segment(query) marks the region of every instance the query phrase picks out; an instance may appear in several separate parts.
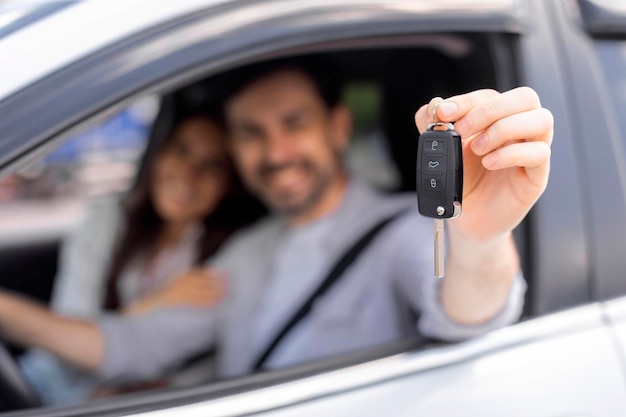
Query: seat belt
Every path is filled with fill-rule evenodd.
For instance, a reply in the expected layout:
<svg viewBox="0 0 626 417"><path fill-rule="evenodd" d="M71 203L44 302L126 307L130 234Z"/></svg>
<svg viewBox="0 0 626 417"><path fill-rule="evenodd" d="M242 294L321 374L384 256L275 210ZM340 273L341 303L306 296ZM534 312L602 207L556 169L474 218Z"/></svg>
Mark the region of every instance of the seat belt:
<svg viewBox="0 0 626 417"><path fill-rule="evenodd" d="M261 371L272 354L293 329L309 315L315 302L330 290L339 281L343 274L348 268L368 246L381 231L394 220L409 210L403 210L384 219L376 224L352 245L338 260L322 282L311 294L301 306L283 326L264 350L258 357L254 364L253 370L256 372Z"/></svg>

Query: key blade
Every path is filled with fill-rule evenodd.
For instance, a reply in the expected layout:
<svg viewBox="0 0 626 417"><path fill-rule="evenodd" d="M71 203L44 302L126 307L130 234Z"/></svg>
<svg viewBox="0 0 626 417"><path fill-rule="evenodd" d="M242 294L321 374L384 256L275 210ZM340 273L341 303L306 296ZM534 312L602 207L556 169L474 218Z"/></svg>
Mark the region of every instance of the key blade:
<svg viewBox="0 0 626 417"><path fill-rule="evenodd" d="M442 278L444 275L444 219L434 219L434 262L435 276L438 278Z"/></svg>

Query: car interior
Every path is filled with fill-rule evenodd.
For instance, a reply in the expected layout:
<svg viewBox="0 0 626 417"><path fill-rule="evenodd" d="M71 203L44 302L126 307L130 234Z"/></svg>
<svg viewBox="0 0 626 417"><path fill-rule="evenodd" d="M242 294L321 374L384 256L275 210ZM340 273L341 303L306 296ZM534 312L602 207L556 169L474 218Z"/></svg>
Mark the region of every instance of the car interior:
<svg viewBox="0 0 626 417"><path fill-rule="evenodd" d="M363 178L389 193L412 192L415 188L415 159L418 133L413 121L415 111L433 97L446 97L480 88L506 89L511 87L509 80L515 80L516 74L501 76L502 62L515 62L515 51L492 48L490 37L477 34L424 35L417 45L386 47L344 47L333 50L308 53L312 55L322 53L340 68L345 80L344 100L351 109L354 119L354 134L347 159L355 176ZM17 292L45 303L49 302L58 265L60 239L36 240L0 246L0 287ZM159 111L150 129L146 154L152 153L177 118L205 106L214 99L216 74L161 94ZM528 284L524 318L533 317L533 278L528 267L531 263L526 246L531 239L526 220L515 232ZM339 367L362 359L358 352L349 359L325 363L324 367ZM8 410L37 404L2 400L2 404ZM15 359L25 351L21 346L7 345L8 350ZM375 355L382 355L387 353L378 349ZM7 398L6 394L0 393L0 398ZM229 76L227 72L216 76ZM283 373L284 378L294 377Z"/></svg>

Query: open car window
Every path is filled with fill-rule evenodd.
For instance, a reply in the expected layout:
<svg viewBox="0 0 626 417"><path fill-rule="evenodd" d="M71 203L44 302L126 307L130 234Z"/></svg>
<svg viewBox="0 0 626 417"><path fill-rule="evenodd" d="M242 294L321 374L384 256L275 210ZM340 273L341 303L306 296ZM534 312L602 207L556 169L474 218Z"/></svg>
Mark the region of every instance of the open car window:
<svg viewBox="0 0 626 417"><path fill-rule="evenodd" d="M61 242L78 227L88 206L95 201L124 193L132 184L141 156L145 149L150 127L158 108L158 100L152 96L138 101L133 105L112 115L71 137L45 155L0 179L0 284L3 288L19 292L46 303L50 300L60 255Z"/></svg>
<svg viewBox="0 0 626 417"><path fill-rule="evenodd" d="M453 34L434 38L431 44L426 36L418 47L370 48L346 49L322 54L324 58L333 60L342 72L345 83L342 93L342 100L350 110L353 120L353 132L345 158L353 177L385 193L396 195L415 190L415 153L418 134L413 121L414 112L434 95L449 96L480 87L489 88L506 88L504 79L497 76L497 61L514 59L508 54L496 58L489 42L506 42L498 36L494 39L468 34ZM153 151L157 145L159 125L169 124L194 108L208 107L216 84L230 75L228 70L163 92L163 103L157 115L158 101L154 98L143 99L75 138L66 139L59 148L43 158L42 172L36 178L63 178L64 182L54 183L40 195L28 196L26 188L14 188L15 179L32 168L25 168L4 180L13 197L5 202L7 206L23 200L32 201L48 208L54 199L76 199L83 205L111 193L124 193L136 178L138 162L144 153ZM193 357L168 389L159 384L144 384L137 388L99 392L98 397L129 395L133 398L152 390L162 393L177 387L210 386L212 380L204 363L213 360L214 349L207 345L205 358ZM367 358L396 351L398 344L403 348L433 348L436 344L399 339L392 341L388 350L378 347L373 354L366 348L342 353L340 363L352 363L354 355ZM194 365L206 370L207 375L198 377ZM149 131L154 143L146 143ZM433 66L423 66L424 61L430 62ZM324 363L333 356L323 356ZM53 173L63 171L63 176ZM520 239L525 238L520 230Z"/></svg>
<svg viewBox="0 0 626 417"><path fill-rule="evenodd" d="M62 145L48 153L45 157L22 168L12 175L3 178L0 200L5 207L12 203L17 204L22 201L48 201L58 199L85 198L125 191L135 173L133 169L145 148L149 130L158 109L158 100L154 98L146 98L115 114L87 130L64 141ZM98 166L99 163L112 165ZM109 178L101 174L107 172ZM99 171L99 175L95 175L94 171Z"/></svg>

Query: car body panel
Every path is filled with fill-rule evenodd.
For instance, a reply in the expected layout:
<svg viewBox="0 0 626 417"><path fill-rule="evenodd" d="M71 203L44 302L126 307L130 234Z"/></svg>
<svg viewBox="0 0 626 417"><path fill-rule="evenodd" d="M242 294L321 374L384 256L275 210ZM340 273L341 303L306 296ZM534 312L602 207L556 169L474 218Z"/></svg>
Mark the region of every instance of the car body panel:
<svg viewBox="0 0 626 417"><path fill-rule="evenodd" d="M605 313L607 322L610 323L619 350L621 355L621 359L623 363L626 363L626 297L622 297L605 302Z"/></svg>
<svg viewBox="0 0 626 417"><path fill-rule="evenodd" d="M42 19L2 40L0 44L0 54L6 62L14 62L0 81L0 100L51 73L97 50L167 20L193 12L215 1L205 0L184 0L173 2L163 2L157 7L150 7L154 2L143 1L111 2L95 0L76 3L56 13L53 19Z"/></svg>
<svg viewBox="0 0 626 417"><path fill-rule="evenodd" d="M290 415L306 416L333 415L340 410L342 415L375 416L385 415L456 416L461 414L469 416L502 415L523 417L552 415L557 416L619 416L626 405L626 383L622 370L614 365L621 361L611 332L605 321L602 304L596 304L519 324L464 343L413 354L404 354L258 391L171 409L137 414L142 417L198 416L257 415L285 416Z"/></svg>
<svg viewBox="0 0 626 417"><path fill-rule="evenodd" d="M69 0L67 1L59 1L39 3L28 2L22 3L4 3L1 11L0 9L0 39L9 35L17 31L32 25L37 21L45 18L58 11L75 3L75 0Z"/></svg>
<svg viewBox="0 0 626 417"><path fill-rule="evenodd" d="M400 416L431 416L435 417L480 416L540 417L547 416L621 416L626 405L623 392L625 388L623 374L614 365L618 359L608 329L596 329L548 341L533 343L446 368L409 377L319 400L312 404L303 404L259 415L284 416L311 416L330 415L341 409L341 414L364 417L389 415ZM164 416L176 414L155 413Z"/></svg>

